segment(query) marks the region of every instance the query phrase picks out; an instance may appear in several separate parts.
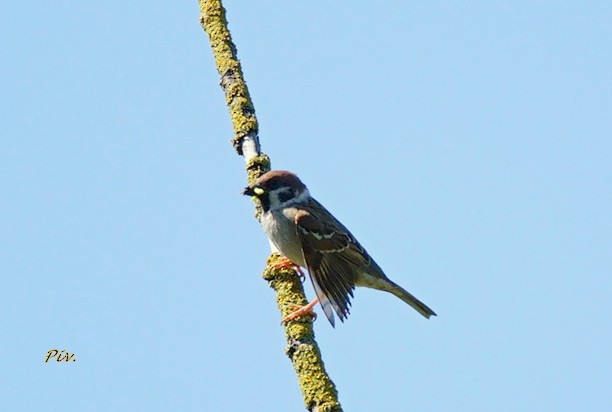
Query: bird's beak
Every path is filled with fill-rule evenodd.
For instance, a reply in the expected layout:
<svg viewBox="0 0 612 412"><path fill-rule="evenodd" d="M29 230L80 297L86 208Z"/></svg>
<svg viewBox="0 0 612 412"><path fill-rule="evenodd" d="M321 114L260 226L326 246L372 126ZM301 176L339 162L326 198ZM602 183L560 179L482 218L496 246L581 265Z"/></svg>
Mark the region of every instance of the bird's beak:
<svg viewBox="0 0 612 412"><path fill-rule="evenodd" d="M260 196L264 194L265 190L260 187L256 186L255 187L249 186L244 189L243 194L243 195L256 196Z"/></svg>

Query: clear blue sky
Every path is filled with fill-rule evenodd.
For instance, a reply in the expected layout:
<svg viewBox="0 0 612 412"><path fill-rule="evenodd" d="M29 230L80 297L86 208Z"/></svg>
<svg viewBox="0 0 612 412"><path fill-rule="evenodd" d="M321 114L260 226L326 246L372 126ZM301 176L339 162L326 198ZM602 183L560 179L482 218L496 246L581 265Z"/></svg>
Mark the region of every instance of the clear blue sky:
<svg viewBox="0 0 612 412"><path fill-rule="evenodd" d="M555 2L330 2L226 1L229 21L259 118L262 145L276 167L296 171L310 187L312 193L352 230L390 277L427 302L440 316L427 321L391 295L358 289L349 321L332 329L322 316L316 323L317 338L345 411L612 411L612 279L612 2ZM283 352L285 344L273 293L260 277L269 248L255 219L250 200L239 195L245 183L242 159L231 148L232 129L207 39L199 24L196 0L177 2L22 1L3 4L0 15L0 281L0 408L4 411L299 411L304 409L293 371ZM73 363L43 363L47 351L55 348L77 354Z"/></svg>

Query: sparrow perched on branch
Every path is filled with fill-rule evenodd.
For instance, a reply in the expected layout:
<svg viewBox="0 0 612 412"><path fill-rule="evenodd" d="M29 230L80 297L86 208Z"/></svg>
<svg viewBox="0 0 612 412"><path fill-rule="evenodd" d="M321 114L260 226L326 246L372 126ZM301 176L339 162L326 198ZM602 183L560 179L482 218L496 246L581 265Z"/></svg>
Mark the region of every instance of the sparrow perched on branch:
<svg viewBox="0 0 612 412"><path fill-rule="evenodd" d="M307 269L318 298L284 319L290 320L312 311L315 304L319 301L329 322L334 326L334 310L342 322L347 318L355 286L361 286L390 292L411 306L426 318L436 314L427 306L407 291L389 279L382 270L355 238L333 215L311 196L308 189L296 175L287 171L269 171L245 188L243 194L256 197L260 201L263 211L260 222L266 234L282 255L295 265Z"/></svg>

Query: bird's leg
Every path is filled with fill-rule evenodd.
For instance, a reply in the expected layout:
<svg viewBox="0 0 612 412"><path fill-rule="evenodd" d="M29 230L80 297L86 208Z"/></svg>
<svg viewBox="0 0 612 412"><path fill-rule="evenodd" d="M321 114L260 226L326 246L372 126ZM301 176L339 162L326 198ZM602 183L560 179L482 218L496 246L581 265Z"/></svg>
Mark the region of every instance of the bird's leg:
<svg viewBox="0 0 612 412"><path fill-rule="evenodd" d="M303 283L305 279L305 275L300 266L296 264L287 258L283 256L281 256L277 261L276 263L272 264L272 267L276 269L283 269L287 268L295 270L298 274L300 278L300 279Z"/></svg>
<svg viewBox="0 0 612 412"><path fill-rule="evenodd" d="M299 317L307 314L312 316L315 320L317 316L313 309L314 306L319 302L319 298L315 298L315 299L306 305L305 306L293 305L298 308L297 310L288 315L284 317L281 323L285 323L294 320Z"/></svg>

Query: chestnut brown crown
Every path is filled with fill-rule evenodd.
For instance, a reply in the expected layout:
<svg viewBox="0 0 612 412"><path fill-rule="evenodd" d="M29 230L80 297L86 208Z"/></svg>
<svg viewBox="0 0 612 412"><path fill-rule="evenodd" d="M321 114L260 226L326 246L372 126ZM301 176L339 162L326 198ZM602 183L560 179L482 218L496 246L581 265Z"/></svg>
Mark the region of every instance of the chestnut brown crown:
<svg viewBox="0 0 612 412"><path fill-rule="evenodd" d="M245 188L243 192L244 195L254 196L258 196L264 193L283 187L289 187L295 190L300 191L306 189L306 185L298 178L298 176L291 172L282 170L274 170L266 173L261 176L254 182Z"/></svg>

